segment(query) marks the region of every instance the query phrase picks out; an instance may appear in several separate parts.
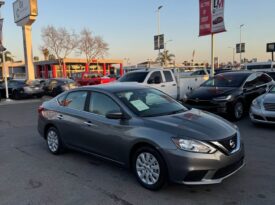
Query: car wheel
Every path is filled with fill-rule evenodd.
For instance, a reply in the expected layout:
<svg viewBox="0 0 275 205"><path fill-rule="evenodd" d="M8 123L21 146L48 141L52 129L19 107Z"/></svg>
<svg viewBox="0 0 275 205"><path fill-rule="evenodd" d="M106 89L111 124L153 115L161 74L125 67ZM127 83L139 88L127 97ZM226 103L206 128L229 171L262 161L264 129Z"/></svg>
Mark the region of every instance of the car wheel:
<svg viewBox="0 0 275 205"><path fill-rule="evenodd" d="M56 155L61 153L63 152L65 147L64 146L59 135L59 134L58 130L54 127L50 127L47 132L46 137L48 148L51 153Z"/></svg>
<svg viewBox="0 0 275 205"><path fill-rule="evenodd" d="M239 120L243 117L244 113L244 106L242 102L241 101L237 101L234 105L233 108L233 112L231 114L233 118L233 120L239 121L237 120Z"/></svg>
<svg viewBox="0 0 275 205"><path fill-rule="evenodd" d="M163 159L159 153L154 149L150 147L145 147L138 149L135 153L132 162L132 167L134 171L136 177L139 183L144 187L150 190L157 190L163 187L167 180L167 171L165 163Z"/></svg>

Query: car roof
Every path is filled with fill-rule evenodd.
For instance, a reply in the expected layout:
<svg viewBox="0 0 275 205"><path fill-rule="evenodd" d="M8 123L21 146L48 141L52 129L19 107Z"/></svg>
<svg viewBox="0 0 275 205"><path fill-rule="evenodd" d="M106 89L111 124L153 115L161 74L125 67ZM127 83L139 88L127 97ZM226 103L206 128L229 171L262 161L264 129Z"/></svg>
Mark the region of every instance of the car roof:
<svg viewBox="0 0 275 205"><path fill-rule="evenodd" d="M235 75L248 76L254 73L258 73L260 72L250 71L233 71L231 72L226 72L218 74L217 76L221 75L225 76L226 75L232 75L230 76Z"/></svg>
<svg viewBox="0 0 275 205"><path fill-rule="evenodd" d="M122 82L124 83L118 82L114 82L116 83L111 83L95 85L91 86L85 86L80 88L74 89L77 90L88 90L86 89L93 91L102 91L110 93L113 93L127 91L132 90L145 89L150 87L146 86L145 86L135 82Z"/></svg>

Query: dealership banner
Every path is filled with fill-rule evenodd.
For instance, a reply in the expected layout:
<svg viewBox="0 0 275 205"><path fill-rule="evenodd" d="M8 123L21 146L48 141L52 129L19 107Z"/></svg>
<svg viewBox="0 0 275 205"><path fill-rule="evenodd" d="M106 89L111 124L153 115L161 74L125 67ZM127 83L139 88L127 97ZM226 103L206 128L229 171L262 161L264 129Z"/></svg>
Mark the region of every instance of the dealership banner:
<svg viewBox="0 0 275 205"><path fill-rule="evenodd" d="M200 12L200 34L198 35L203 36L218 33L226 31L224 23L224 0L199 0Z"/></svg>

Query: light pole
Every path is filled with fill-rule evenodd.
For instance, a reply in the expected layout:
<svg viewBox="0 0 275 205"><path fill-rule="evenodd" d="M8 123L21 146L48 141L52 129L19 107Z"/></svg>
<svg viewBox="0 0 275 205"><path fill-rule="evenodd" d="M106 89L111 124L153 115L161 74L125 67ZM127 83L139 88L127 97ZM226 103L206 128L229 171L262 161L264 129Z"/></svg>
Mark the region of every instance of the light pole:
<svg viewBox="0 0 275 205"><path fill-rule="evenodd" d="M158 39L159 53L160 55L160 37L159 39L160 31L160 11L163 7L164 6L159 6L156 12L157 12L157 27Z"/></svg>
<svg viewBox="0 0 275 205"><path fill-rule="evenodd" d="M232 60L232 65L234 65L235 59L235 48L233 47L228 47L228 48L233 50L233 60L232 58L233 62Z"/></svg>
<svg viewBox="0 0 275 205"><path fill-rule="evenodd" d="M244 27L244 24L241 24L240 27L240 65L241 67L242 59L242 27Z"/></svg>
<svg viewBox="0 0 275 205"><path fill-rule="evenodd" d="M9 98L8 87L7 76L7 72L5 64L5 53L6 49L3 45L3 35L2 30L0 30L1 34L0 39L0 45L1 49L0 47L2 54L2 71L5 82L6 97L7 101ZM1 27L3 27L3 23L4 19L1 17L1 13L0 12L0 15L1 25L2 23ZM1 8L5 3L4 1L0 1L0 10Z"/></svg>

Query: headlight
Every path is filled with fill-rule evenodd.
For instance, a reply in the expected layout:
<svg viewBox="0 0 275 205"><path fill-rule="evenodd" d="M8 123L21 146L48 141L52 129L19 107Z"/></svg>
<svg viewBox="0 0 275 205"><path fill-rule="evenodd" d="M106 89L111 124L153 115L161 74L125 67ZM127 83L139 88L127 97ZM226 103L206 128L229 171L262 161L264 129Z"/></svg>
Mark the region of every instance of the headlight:
<svg viewBox="0 0 275 205"><path fill-rule="evenodd" d="M231 95L227 95L229 96L223 96L215 98L212 99L215 101L227 101L231 100L233 96Z"/></svg>
<svg viewBox="0 0 275 205"><path fill-rule="evenodd" d="M253 99L252 105L256 108L260 109L261 108L260 101L261 100L256 99L254 101Z"/></svg>
<svg viewBox="0 0 275 205"><path fill-rule="evenodd" d="M178 148L183 150L191 152L204 153L208 153L210 154L215 152L216 150L215 148L203 142L196 140L188 140L180 138L172 138L173 141Z"/></svg>

